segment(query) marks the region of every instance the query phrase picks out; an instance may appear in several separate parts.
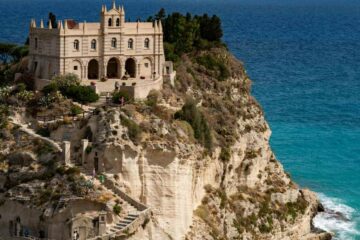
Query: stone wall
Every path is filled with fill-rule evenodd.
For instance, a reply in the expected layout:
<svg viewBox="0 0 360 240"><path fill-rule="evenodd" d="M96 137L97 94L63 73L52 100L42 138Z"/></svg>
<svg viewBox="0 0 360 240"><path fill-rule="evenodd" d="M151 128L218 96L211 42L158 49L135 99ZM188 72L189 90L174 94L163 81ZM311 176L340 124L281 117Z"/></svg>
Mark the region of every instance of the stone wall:
<svg viewBox="0 0 360 240"><path fill-rule="evenodd" d="M27 207L27 206L16 201L8 200L4 204L0 206L0 237L7 237L14 236L16 232L19 233L23 228L23 231L28 231L29 235L39 237L39 230L45 230L45 228L40 221L40 216L42 215L42 211L38 209L34 208ZM22 228L15 227L16 224ZM9 222L12 221L12 224Z"/></svg>

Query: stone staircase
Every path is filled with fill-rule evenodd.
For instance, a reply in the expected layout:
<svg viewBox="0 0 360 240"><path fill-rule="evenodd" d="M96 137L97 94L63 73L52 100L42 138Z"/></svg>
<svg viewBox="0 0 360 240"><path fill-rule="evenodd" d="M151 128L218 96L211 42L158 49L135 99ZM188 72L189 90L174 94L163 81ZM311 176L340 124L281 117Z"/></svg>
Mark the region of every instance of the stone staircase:
<svg viewBox="0 0 360 240"><path fill-rule="evenodd" d="M19 126L19 129L24 132L33 137L36 138L40 139L46 142L56 149L58 152L62 152L62 149L59 143L52 140L52 139L45 137L42 136L36 133L28 124L22 123L18 120L20 119L16 117L9 117L9 120L15 125Z"/></svg>
<svg viewBox="0 0 360 240"><path fill-rule="evenodd" d="M100 239L103 240L107 240L112 239L116 237L127 236L132 233L133 233L143 224L149 219L151 211L150 208L132 198L124 192L117 186L115 182L107 178L106 178L103 186L115 196L120 200L122 209L118 219L112 224L107 226L106 233L102 235L88 240L96 240ZM113 207L116 203L113 199L106 204L109 209L113 209Z"/></svg>
<svg viewBox="0 0 360 240"><path fill-rule="evenodd" d="M121 203L120 205L122 208L119 218L114 224L109 226L105 235L110 235L118 232L125 228L133 222L138 218L140 213L138 209L130 203L126 201L110 189L107 190L111 192L111 193L119 199ZM107 204L108 208L111 209L117 204L113 201L109 201Z"/></svg>

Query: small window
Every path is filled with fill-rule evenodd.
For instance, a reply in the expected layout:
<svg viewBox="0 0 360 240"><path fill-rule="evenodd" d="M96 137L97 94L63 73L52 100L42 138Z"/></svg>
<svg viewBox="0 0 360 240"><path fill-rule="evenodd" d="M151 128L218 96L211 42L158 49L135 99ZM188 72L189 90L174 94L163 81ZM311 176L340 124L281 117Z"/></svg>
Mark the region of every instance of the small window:
<svg viewBox="0 0 360 240"><path fill-rule="evenodd" d="M80 41L76 40L74 42L74 49L78 51L79 49L79 42Z"/></svg>
<svg viewBox="0 0 360 240"><path fill-rule="evenodd" d="M78 66L74 66L74 70L78 70Z"/></svg>
<svg viewBox="0 0 360 240"><path fill-rule="evenodd" d="M133 49L133 39L129 39L128 42L128 49Z"/></svg>
<svg viewBox="0 0 360 240"><path fill-rule="evenodd" d="M112 25L112 19L110 17L108 20L108 26L111 27Z"/></svg>
<svg viewBox="0 0 360 240"><path fill-rule="evenodd" d="M117 46L117 42L116 38L112 38L111 42L111 46L112 48L116 48Z"/></svg>
<svg viewBox="0 0 360 240"><path fill-rule="evenodd" d="M147 37L144 42L144 46L147 50L150 46L150 41Z"/></svg>
<svg viewBox="0 0 360 240"><path fill-rule="evenodd" d="M120 19L118 17L116 20L116 26L120 26Z"/></svg>
<svg viewBox="0 0 360 240"><path fill-rule="evenodd" d="M91 42L91 48L92 50L96 50L96 41L94 38Z"/></svg>
<svg viewBox="0 0 360 240"><path fill-rule="evenodd" d="M144 64L147 69L149 67L149 63L146 63Z"/></svg>
<svg viewBox="0 0 360 240"><path fill-rule="evenodd" d="M35 38L34 42L34 46L36 50L38 47L38 38Z"/></svg>

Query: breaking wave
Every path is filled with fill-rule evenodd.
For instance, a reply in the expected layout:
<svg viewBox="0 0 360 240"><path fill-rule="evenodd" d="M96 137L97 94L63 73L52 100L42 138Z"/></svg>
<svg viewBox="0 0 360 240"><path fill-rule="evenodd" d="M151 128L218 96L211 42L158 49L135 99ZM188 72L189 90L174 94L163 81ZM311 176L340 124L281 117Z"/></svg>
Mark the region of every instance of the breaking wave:
<svg viewBox="0 0 360 240"><path fill-rule="evenodd" d="M321 193L318 193L319 198L325 209L325 211L318 214L316 216L314 219L314 226L323 230L330 232L335 233L334 239L339 240L351 240L360 239L360 232L357 228L357 221L356 210L345 204L343 202L341 199L329 197Z"/></svg>

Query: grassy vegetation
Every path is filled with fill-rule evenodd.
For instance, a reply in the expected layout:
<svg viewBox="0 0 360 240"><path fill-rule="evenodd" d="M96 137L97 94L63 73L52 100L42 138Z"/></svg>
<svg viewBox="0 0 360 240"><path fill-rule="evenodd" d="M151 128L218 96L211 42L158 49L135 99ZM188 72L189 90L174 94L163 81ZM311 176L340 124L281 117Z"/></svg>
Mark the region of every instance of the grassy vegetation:
<svg viewBox="0 0 360 240"><path fill-rule="evenodd" d="M222 147L221 150L220 155L219 157L221 161L225 162L229 162L229 161L231 157L231 151L229 147Z"/></svg>
<svg viewBox="0 0 360 240"><path fill-rule="evenodd" d="M132 99L130 95L127 91L117 91L113 93L112 98L113 103L117 103L117 104L121 103L121 98L124 98L125 103L129 103L133 100Z"/></svg>
<svg viewBox="0 0 360 240"><path fill-rule="evenodd" d="M122 115L120 115L121 124L126 127L127 127L128 131L129 138L133 141L138 143L140 135L142 131L138 124L136 123L132 120Z"/></svg>
<svg viewBox="0 0 360 240"><path fill-rule="evenodd" d="M0 104L0 129L6 128L8 124L8 118L10 113L9 108L7 105Z"/></svg>
<svg viewBox="0 0 360 240"><path fill-rule="evenodd" d="M190 99L188 99L180 111L176 112L174 117L177 119L183 120L188 122L192 127L194 132L194 136L197 141L210 151L212 150L213 146L213 141L211 132L211 128L210 128L206 119L203 113L198 109L194 100Z"/></svg>
<svg viewBox="0 0 360 240"><path fill-rule="evenodd" d="M72 115L77 115L82 113L83 111L83 109L77 105L73 105L70 110Z"/></svg>
<svg viewBox="0 0 360 240"><path fill-rule="evenodd" d="M196 62L201 65L205 67L206 69L215 71L216 72L215 76L219 81L223 81L229 78L230 76L230 72L228 68L223 61L214 57L214 56L210 54L206 54L196 58Z"/></svg>

